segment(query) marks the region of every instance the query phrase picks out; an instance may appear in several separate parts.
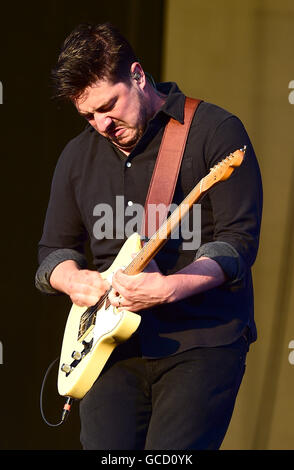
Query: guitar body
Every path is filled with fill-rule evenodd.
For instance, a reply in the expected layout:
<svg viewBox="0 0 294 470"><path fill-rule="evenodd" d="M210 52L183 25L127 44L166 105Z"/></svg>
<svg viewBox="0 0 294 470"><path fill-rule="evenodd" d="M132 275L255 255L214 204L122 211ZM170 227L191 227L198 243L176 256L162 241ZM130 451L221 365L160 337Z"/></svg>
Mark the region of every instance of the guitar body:
<svg viewBox="0 0 294 470"><path fill-rule="evenodd" d="M60 358L58 378L58 391L60 395L80 399L86 394L100 374L115 347L119 344L127 340L137 329L140 323L141 319L140 315L134 313L126 310L119 310L111 305L106 308L106 299L104 303L97 313L95 323L80 339L79 334L82 317L88 307L80 307L73 305L70 311L65 328ZM132 254L138 253L141 248L141 240L138 234L134 232L124 244L110 268L100 275L111 283L112 275L119 269L129 264L132 259Z"/></svg>

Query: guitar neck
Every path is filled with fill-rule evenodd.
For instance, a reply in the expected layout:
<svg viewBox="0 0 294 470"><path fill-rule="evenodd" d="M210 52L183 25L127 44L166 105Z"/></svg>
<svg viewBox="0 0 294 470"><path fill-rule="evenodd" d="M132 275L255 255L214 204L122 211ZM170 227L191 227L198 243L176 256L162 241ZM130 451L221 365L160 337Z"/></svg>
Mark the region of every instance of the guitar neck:
<svg viewBox="0 0 294 470"><path fill-rule="evenodd" d="M190 210L200 197L219 181L224 181L231 175L234 170L234 168L240 166L244 158L246 147L245 145L243 149L237 150L221 161L211 169L209 173L204 177L200 181L185 198L182 202L166 220L143 247L131 262L125 269L124 272L129 275L137 274L143 271L143 270L153 258L164 244L183 218Z"/></svg>
<svg viewBox="0 0 294 470"><path fill-rule="evenodd" d="M205 191L205 177L198 183L182 202L164 222L143 247L129 265L125 268L124 273L130 275L138 274L143 271L143 270L154 257L165 243L166 243L171 234L176 228L182 219L190 210L193 205Z"/></svg>

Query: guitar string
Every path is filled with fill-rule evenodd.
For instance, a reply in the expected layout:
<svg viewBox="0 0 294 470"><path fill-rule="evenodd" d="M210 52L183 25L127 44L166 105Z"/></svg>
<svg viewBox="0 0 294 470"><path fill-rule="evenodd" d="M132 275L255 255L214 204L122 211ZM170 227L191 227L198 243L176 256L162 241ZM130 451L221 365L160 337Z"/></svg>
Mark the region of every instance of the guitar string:
<svg viewBox="0 0 294 470"><path fill-rule="evenodd" d="M104 302L108 296L112 288L110 288L99 300L94 306L90 307L82 314L81 319L79 326L79 337L87 331L88 327L86 330L82 331L85 324L90 322L91 327L93 316L94 318L97 312Z"/></svg>

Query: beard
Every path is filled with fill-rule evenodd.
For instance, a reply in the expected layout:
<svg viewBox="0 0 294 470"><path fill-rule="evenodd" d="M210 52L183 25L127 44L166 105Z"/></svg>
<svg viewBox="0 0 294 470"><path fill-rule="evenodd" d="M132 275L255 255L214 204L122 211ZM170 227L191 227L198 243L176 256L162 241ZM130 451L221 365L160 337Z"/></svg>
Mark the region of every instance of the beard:
<svg viewBox="0 0 294 470"><path fill-rule="evenodd" d="M105 135L106 138L113 144L122 150L131 151L136 145L139 141L143 135L147 126L148 121L150 117L148 111L145 101L142 96L138 92L138 97L139 103L138 105L139 109L138 113L137 122L135 126L129 126L126 122L122 121L118 121L114 123ZM125 129L125 132L120 136L115 135L116 130L120 128ZM127 135L123 135L126 133Z"/></svg>

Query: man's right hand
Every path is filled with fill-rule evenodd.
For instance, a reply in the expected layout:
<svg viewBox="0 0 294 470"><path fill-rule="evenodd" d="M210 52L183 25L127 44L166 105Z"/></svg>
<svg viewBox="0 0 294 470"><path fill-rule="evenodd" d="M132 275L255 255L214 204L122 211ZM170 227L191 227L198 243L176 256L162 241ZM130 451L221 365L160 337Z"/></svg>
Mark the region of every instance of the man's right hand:
<svg viewBox="0 0 294 470"><path fill-rule="evenodd" d="M96 271L93 271L85 269L80 269L75 261L67 260L57 265L53 271L50 278L50 283L53 288L69 295L73 303L79 306L85 306L87 307L96 304L101 297L107 290L110 286L108 282L102 278L101 274Z"/></svg>

